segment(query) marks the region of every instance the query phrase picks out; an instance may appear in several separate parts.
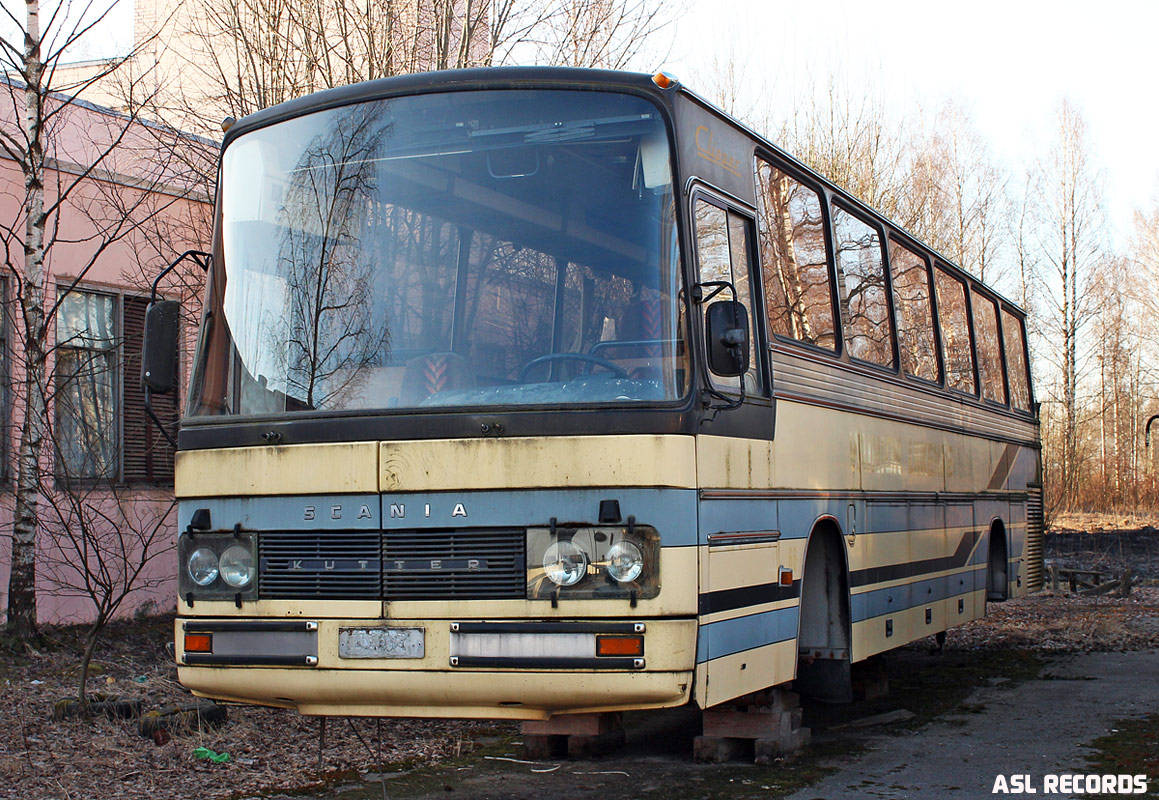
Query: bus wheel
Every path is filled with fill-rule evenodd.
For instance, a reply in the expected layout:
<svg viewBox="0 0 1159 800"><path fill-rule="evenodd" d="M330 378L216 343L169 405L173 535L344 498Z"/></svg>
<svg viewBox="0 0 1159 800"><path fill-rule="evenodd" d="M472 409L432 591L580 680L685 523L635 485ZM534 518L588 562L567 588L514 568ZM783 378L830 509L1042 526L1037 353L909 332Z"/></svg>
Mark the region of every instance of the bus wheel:
<svg viewBox="0 0 1159 800"><path fill-rule="evenodd" d="M798 664L795 688L798 692L823 702L836 703L850 702L852 698L850 655L849 589L840 534L832 524L814 530L806 554L801 584L800 615L798 639Z"/></svg>
<svg viewBox="0 0 1159 800"><path fill-rule="evenodd" d="M1009 586L1008 567L1009 563L1006 538L1004 526L1001 521L995 521L990 531L989 541L986 601L1000 602L1007 599Z"/></svg>

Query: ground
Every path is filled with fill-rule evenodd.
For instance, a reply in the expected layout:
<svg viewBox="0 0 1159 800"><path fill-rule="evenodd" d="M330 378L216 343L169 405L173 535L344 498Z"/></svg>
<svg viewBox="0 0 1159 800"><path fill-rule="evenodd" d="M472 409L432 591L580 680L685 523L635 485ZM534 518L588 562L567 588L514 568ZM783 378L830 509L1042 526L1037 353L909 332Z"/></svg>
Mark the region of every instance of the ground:
<svg viewBox="0 0 1159 800"><path fill-rule="evenodd" d="M993 606L987 618L952 631L944 653L932 653L932 640L888 656L892 693L885 699L838 708L809 707L805 721L815 729L814 744L805 756L768 767L694 764L689 757L699 718L689 709L629 716L629 745L622 754L591 762L522 763L517 726L508 724L331 718L322 733L320 720L278 710L231 706L225 725L143 739L132 720L52 720L53 706L75 689L80 630L52 629L36 647L15 646L0 656L0 798L231 798L301 796L318 798L487 797L771 797L809 787L799 798L879 795L904 797L914 787L928 787L928 767L943 777L936 756L966 743L975 765L938 785L975 793L966 779L985 782L986 796L998 768L1041 775L1049 764L1076 769L1089 757L1088 772L1158 769L1154 739L1159 731L1159 699L1153 695L1159 668L1159 587L1137 587L1129 599L1044 593ZM143 699L148 709L192 701L179 685L166 648L173 627L170 619L117 623L96 657L102 671L94 680L106 694ZM915 716L889 726L860 726L859 721L902 708ZM224 764L194 755L198 747L231 755ZM991 742L992 731L1002 731L1003 739Z"/></svg>

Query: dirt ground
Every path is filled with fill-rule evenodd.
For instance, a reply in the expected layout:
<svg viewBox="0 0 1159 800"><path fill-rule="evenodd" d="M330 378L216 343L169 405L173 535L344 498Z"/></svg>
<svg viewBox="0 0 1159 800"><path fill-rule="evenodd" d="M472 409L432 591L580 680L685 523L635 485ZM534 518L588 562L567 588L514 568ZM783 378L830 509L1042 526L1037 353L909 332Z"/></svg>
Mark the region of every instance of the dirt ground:
<svg viewBox="0 0 1159 800"><path fill-rule="evenodd" d="M1120 576L1125 568L1130 568L1135 576L1148 580L1159 580L1159 532L1154 525L1159 525L1159 520L1148 518L1119 517L1106 515L1069 515L1056 521L1044 539L1044 554L1047 567L1054 565L1063 568L1099 571L1107 579Z"/></svg>
<svg viewBox="0 0 1159 800"><path fill-rule="evenodd" d="M772 796L812 784L834 770L832 758L847 756L865 745L859 736L826 738L825 731L863 717L904 707L916 716L901 726L908 731L968 705L971 692L988 687L992 679L1007 679L1011 686L1040 674L1057 656L1095 652L1148 651L1159 647L1159 588L1145 585L1126 599L1042 594L992 606L989 617L952 631L944 653L931 655L932 640L889 656L892 694L883 700L831 710L808 708L806 722L818 732L807 756L770 767L692 764L690 742L697 732L698 717L689 709L630 716L628 749L618 757L588 762L522 764L517 726L508 724L328 718L322 738L322 721L279 710L230 706L228 723L152 739L140 737L134 720L52 720L53 705L75 690L79 631L67 628L51 630L39 645L0 653L0 798L148 798L152 800L294 796L358 798L447 796L451 791L462 797L542 797L545 789L558 783L558 797ZM172 620L154 619L115 625L97 655L99 688L110 695L143 700L146 710L192 701L179 685L165 646L172 635ZM219 764L194 754L199 746L231 757Z"/></svg>
<svg viewBox="0 0 1159 800"><path fill-rule="evenodd" d="M50 629L40 645L0 654L0 798L82 800L113 798L164 800L253 796L264 790L308 787L378 768L378 764L411 765L431 763L461 754L476 738L497 728L464 721L390 720L327 718L323 737L321 720L285 710L234 706L228 707L228 721L219 727L175 731L156 740L140 736L136 721L108 718L52 720L53 705L76 691L76 665L81 642L77 628ZM146 712L195 701L176 681L176 670L166 649L173 632L172 618L152 618L143 621L118 623L109 630L96 656L99 674L92 681L101 692L124 699L143 699ZM200 746L231 758L219 764L194 754Z"/></svg>

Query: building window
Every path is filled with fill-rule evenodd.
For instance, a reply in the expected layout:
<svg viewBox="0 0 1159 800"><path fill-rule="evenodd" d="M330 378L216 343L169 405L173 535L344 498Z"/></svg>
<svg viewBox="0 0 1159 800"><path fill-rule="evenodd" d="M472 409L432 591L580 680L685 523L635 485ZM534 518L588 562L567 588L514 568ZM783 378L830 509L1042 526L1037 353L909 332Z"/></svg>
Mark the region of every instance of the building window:
<svg viewBox="0 0 1159 800"><path fill-rule="evenodd" d="M115 477L118 465L116 447L119 436L116 429L118 397L117 368L117 335L115 327L115 296L75 291L62 298L57 314L56 391L55 395L56 423L57 474L68 479Z"/></svg>
<svg viewBox="0 0 1159 800"><path fill-rule="evenodd" d="M55 403L57 474L60 479L109 479L132 483L167 484L173 481L173 453L148 419L139 382L141 340L147 299L77 290L62 297L57 314L56 388ZM175 394L154 398L154 407L162 421L173 425L177 418Z"/></svg>

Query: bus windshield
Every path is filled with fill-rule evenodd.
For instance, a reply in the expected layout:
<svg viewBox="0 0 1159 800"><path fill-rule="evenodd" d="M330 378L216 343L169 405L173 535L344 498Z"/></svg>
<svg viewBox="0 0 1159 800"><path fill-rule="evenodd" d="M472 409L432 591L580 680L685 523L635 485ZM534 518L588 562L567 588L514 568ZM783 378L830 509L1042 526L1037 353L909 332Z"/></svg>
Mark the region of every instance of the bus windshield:
<svg viewBox="0 0 1159 800"><path fill-rule="evenodd" d="M203 334L192 377L189 412L193 416L274 414L316 411L654 403L677 400L686 393L688 376L668 135L659 109L644 98L604 91L525 90L436 93L363 102L303 115L242 134L223 153L218 223L221 239L210 278Z"/></svg>

